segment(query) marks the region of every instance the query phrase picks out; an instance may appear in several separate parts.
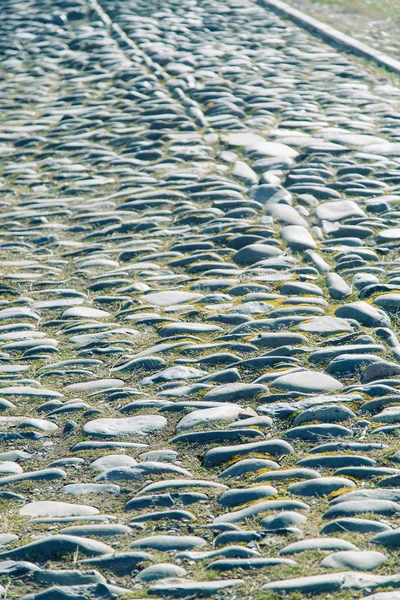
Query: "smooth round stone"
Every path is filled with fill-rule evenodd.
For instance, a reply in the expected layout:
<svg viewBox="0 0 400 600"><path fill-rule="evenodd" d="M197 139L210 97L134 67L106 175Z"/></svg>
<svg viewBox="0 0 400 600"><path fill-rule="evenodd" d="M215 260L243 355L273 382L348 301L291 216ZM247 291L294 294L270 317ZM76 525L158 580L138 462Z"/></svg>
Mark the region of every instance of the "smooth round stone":
<svg viewBox="0 0 400 600"><path fill-rule="evenodd" d="M103 543L89 538L67 535L58 534L47 538L43 538L17 548L0 553L0 559L7 558L18 560L31 560L45 562L48 560L53 560L58 556L79 552L87 556L95 556L103 554L109 554L114 551L111 547Z"/></svg>
<svg viewBox="0 0 400 600"><path fill-rule="evenodd" d="M334 475L351 477L357 480L367 480L372 478L377 477L393 476L397 478L397 481L400 481L400 470L384 467L357 466L351 467L343 467L335 471ZM394 480L393 483L397 483Z"/></svg>
<svg viewBox="0 0 400 600"><path fill-rule="evenodd" d="M341 276L336 273L328 273L326 277L327 284L330 296L335 299L340 300L349 296L352 292L351 288L345 281Z"/></svg>
<svg viewBox="0 0 400 600"><path fill-rule="evenodd" d="M357 344L346 344L338 346L329 346L314 352L310 355L309 360L316 363L322 362L336 358L341 357L341 355L357 354L381 352L384 352L384 346L376 344L362 343Z"/></svg>
<svg viewBox="0 0 400 600"><path fill-rule="evenodd" d="M313 479L321 477L320 472L311 469L293 468L291 469L286 469L270 472L261 473L255 480L255 482L268 481L300 480L304 480Z"/></svg>
<svg viewBox="0 0 400 600"><path fill-rule="evenodd" d="M330 505L334 505L339 504L345 502L356 500L389 500L395 502L400 502L400 488L389 489L367 488L360 488L359 490L347 492L336 497L329 502Z"/></svg>
<svg viewBox="0 0 400 600"><path fill-rule="evenodd" d="M310 454L327 453L335 453L339 451L359 451L370 452L384 449L389 447L385 444L365 443L359 442L344 441L335 442L327 443L311 448L309 451ZM370 462L365 464L375 464L376 462L373 458L369 457ZM355 401L363 399L361 397L357 398L353 397L351 401ZM352 396L348 396L349 399Z"/></svg>
<svg viewBox="0 0 400 600"><path fill-rule="evenodd" d="M137 516L131 519L130 524L139 523L149 521L159 521L163 520L170 521L195 521L196 517L189 511L183 510L165 510L167 511L152 512Z"/></svg>
<svg viewBox="0 0 400 600"><path fill-rule="evenodd" d="M250 339L251 343L255 344L257 346L268 348L278 348L284 346L292 345L295 346L301 344L308 344L308 339L304 335L296 333L289 333L283 331L279 333L261 333L254 337Z"/></svg>
<svg viewBox="0 0 400 600"><path fill-rule="evenodd" d="M341 518L331 521L321 528L320 533L324 535L334 533L342 533L346 531L354 533L378 533L384 531L391 530L391 526L377 521L365 519L351 518Z"/></svg>
<svg viewBox="0 0 400 600"><path fill-rule="evenodd" d="M317 441L322 438L343 437L347 437L353 434L352 430L340 425L324 423L325 424L320 424L312 425L314 424L300 426L292 428L286 431L282 436L285 439L294 440Z"/></svg>
<svg viewBox="0 0 400 600"><path fill-rule="evenodd" d="M249 185L258 183L258 177L256 173L250 168L246 162L238 160L234 164L231 173L231 175L238 178L242 180Z"/></svg>
<svg viewBox="0 0 400 600"><path fill-rule="evenodd" d="M73 495L102 494L113 494L118 495L120 492L120 486L116 485L112 485L91 483L78 483L74 484L71 484L64 486L63 490L65 494Z"/></svg>
<svg viewBox="0 0 400 600"><path fill-rule="evenodd" d="M400 512L400 504L389 500L369 499L366 498L362 500L354 500L344 501L337 504L328 509L322 516L323 519L334 519L336 518L353 516L359 514L368 513L382 515L395 515Z"/></svg>
<svg viewBox="0 0 400 600"><path fill-rule="evenodd" d="M308 227L308 223L295 208L289 205L278 203L280 204L276 204L268 205L267 210L267 214L271 215L275 220L283 224L288 225L296 225L304 227Z"/></svg>
<svg viewBox="0 0 400 600"><path fill-rule="evenodd" d="M292 446L286 441L279 439L271 439L273 440L263 441L233 446L216 447L207 451L203 461L204 467L208 468L219 465L230 460L235 457L246 455L253 453L263 454L267 454L271 456L281 456L289 454L293 452Z"/></svg>
<svg viewBox="0 0 400 600"><path fill-rule="evenodd" d="M18 474L23 472L22 468L18 463L10 461L2 461L4 462L0 462L0 473Z"/></svg>
<svg viewBox="0 0 400 600"><path fill-rule="evenodd" d="M377 236L376 237L378 243L383 242L383 243L388 242L396 241L400 239L400 229L398 228L390 228L379 232Z"/></svg>
<svg viewBox="0 0 400 600"><path fill-rule="evenodd" d="M177 365L157 372L150 376L144 378L140 380L140 384L144 386L159 383L163 383L171 381L198 379L208 374L207 372L193 367L189 367L181 365Z"/></svg>
<svg viewBox="0 0 400 600"><path fill-rule="evenodd" d="M323 406L318 406L312 407L304 411L294 419L293 426L297 426L303 423L318 421L332 423L356 418L356 414L350 409L348 407L337 404L326 404Z"/></svg>
<svg viewBox="0 0 400 600"><path fill-rule="evenodd" d="M287 145L279 142L273 142L267 141L262 138L250 142L246 145L244 150L246 154L256 154L259 156L269 156L283 158L294 158L298 156L298 152L294 149ZM258 138L259 136L255 136Z"/></svg>
<svg viewBox="0 0 400 600"><path fill-rule="evenodd" d="M136 577L137 580L145 582L150 582L171 577L184 577L186 573L185 569L177 565L166 563L158 563L158 564L150 566L142 570Z"/></svg>
<svg viewBox="0 0 400 600"><path fill-rule="evenodd" d="M252 265L262 260L281 255L283 251L274 246L266 244L251 244L244 247L237 252L233 255L232 259L237 265L241 266L245 266Z"/></svg>
<svg viewBox="0 0 400 600"><path fill-rule="evenodd" d="M383 564L386 560L386 556L380 552L370 551L353 551L343 551L332 554L324 558L319 565L320 567L336 569L346 569L366 571L373 571Z"/></svg>
<svg viewBox="0 0 400 600"><path fill-rule="evenodd" d="M315 538L311 539L307 539L292 543L280 550L279 555L289 555L309 551L321 550L324 551L329 550L333 551L350 550L356 551L359 549L353 544L340 538Z"/></svg>
<svg viewBox="0 0 400 600"><path fill-rule="evenodd" d="M214 519L214 523L236 523L253 518L259 514L264 512L275 511L284 511L309 510L310 507L306 504L302 502L294 500L277 500L275 501L264 501L233 512L221 515Z"/></svg>
<svg viewBox="0 0 400 600"><path fill-rule="evenodd" d="M290 296L312 296L323 297L324 295L323 290L317 285L311 283L305 282L290 281L282 285L280 289L281 294L286 294Z"/></svg>
<svg viewBox="0 0 400 600"><path fill-rule="evenodd" d="M270 591L282 594L287 594L295 592L299 592L303 594L313 594L330 593L340 591L344 581L344 573L333 573L335 574L323 575L318 575L301 577L290 579L273 581L262 586L261 591Z"/></svg>
<svg viewBox="0 0 400 600"><path fill-rule="evenodd" d="M122 419L97 419L86 423L82 428L82 432L89 437L105 438L109 437L114 438L132 436L134 437L139 436L143 437L158 431L167 425L167 421L164 417L156 415L141 415L141 416L121 418Z"/></svg>
<svg viewBox="0 0 400 600"><path fill-rule="evenodd" d="M265 393L269 390L267 387L261 384L251 384L236 382L217 387L204 394L203 401L222 402L228 402L230 403L241 402L254 399L258 394Z"/></svg>
<svg viewBox="0 0 400 600"><path fill-rule="evenodd" d="M391 325L390 320L384 311L377 309L363 301L358 301L340 306L335 312L335 316L346 319L353 319L363 325L369 327L390 327Z"/></svg>
<svg viewBox="0 0 400 600"><path fill-rule="evenodd" d="M372 536L371 542L380 545L387 547L396 547L400 546L400 528L395 530L379 533L373 537Z"/></svg>
<svg viewBox="0 0 400 600"><path fill-rule="evenodd" d="M270 386L276 389L287 391L294 391L308 393L320 393L339 390L343 388L343 384L339 381L321 372L311 371L306 371L296 372L276 378Z"/></svg>
<svg viewBox="0 0 400 600"><path fill-rule="evenodd" d="M259 486L245 489L231 489L223 493L218 500L218 504L225 507L233 507L242 505L275 495L279 492L274 487L270 486Z"/></svg>
<svg viewBox="0 0 400 600"><path fill-rule="evenodd" d="M350 322L346 319L329 316L314 317L306 323L300 325L297 330L317 335L334 335L342 333L352 333L354 329Z"/></svg>
<svg viewBox="0 0 400 600"><path fill-rule="evenodd" d="M233 478L238 477L242 478L243 475L252 474L257 474L257 472L264 470L279 469L279 464L273 460L263 459L251 458L249 459L240 460L223 471L217 476L220 478Z"/></svg>
<svg viewBox="0 0 400 600"><path fill-rule="evenodd" d="M311 234L309 232L304 226L300 225L287 225L280 230L280 234L281 238L288 246L291 250L296 251L304 251L308 249L315 249L317 245Z"/></svg>
<svg viewBox="0 0 400 600"><path fill-rule="evenodd" d="M384 360L377 360L367 365L361 376L361 383L365 384L380 380L389 378L393 378L399 375L400 371L400 366L396 363L389 362Z"/></svg>
<svg viewBox="0 0 400 600"><path fill-rule="evenodd" d="M202 597L211 597L216 596L218 592L244 585L244 581L240 579L229 580L231 579L207 581L183 581L176 578L172 579L166 579L159 583L148 588L147 594L164 597L179 598L192 597L195 595Z"/></svg>
<svg viewBox="0 0 400 600"><path fill-rule="evenodd" d="M208 543L202 538L195 536L184 535L180 536L176 535L156 535L136 540L130 544L129 548L140 548L151 549L162 552L191 550L191 549L205 546Z"/></svg>
<svg viewBox="0 0 400 600"><path fill-rule="evenodd" d="M400 483L400 474L396 473L395 475L392 475L384 478L379 481L378 486L383 488L387 487L398 486Z"/></svg>
<svg viewBox="0 0 400 600"><path fill-rule="evenodd" d="M350 466L373 466L377 463L373 458L356 455L342 455L338 454L326 455L322 454L304 458L297 462L298 465L311 468L319 468L317 467L333 469Z"/></svg>
<svg viewBox="0 0 400 600"><path fill-rule="evenodd" d="M44 569L35 572L34 576L35 580L41 583L52 584L57 584L61 586L78 585L102 584L106 583L106 579L98 572L94 570L83 572L76 569L72 570L62 570Z"/></svg>
<svg viewBox="0 0 400 600"><path fill-rule="evenodd" d="M251 428L255 427L260 428L270 428L273 424L273 420L269 417L256 416L256 417L247 418L228 424L227 427L228 429L233 428L231 429L242 428Z"/></svg>
<svg viewBox="0 0 400 600"><path fill-rule="evenodd" d="M339 201L321 203L316 209L315 213L318 219L332 222L339 221L353 217L366 217L366 213L354 201L346 200L337 200Z"/></svg>
<svg viewBox="0 0 400 600"><path fill-rule="evenodd" d="M326 370L328 374L345 377L350 377L355 375L360 369L366 365L374 364L377 362L384 362L383 358L367 354L345 354L345 353L335 358L327 365Z"/></svg>
<svg viewBox="0 0 400 600"><path fill-rule="evenodd" d="M141 300L153 305L163 307L172 306L193 301L194 300L200 300L203 296L200 294L188 292L177 290L171 290L165 291L156 292L141 296Z"/></svg>
<svg viewBox="0 0 400 600"><path fill-rule="evenodd" d="M74 318L91 319L106 318L111 316L109 312L102 310L89 307L81 306L77 306L66 309L62 314L61 317L63 319Z"/></svg>
<svg viewBox="0 0 400 600"><path fill-rule="evenodd" d="M383 309L396 310L400 307L400 293L387 293L389 294L384 294L376 297L373 302L376 305Z"/></svg>
<svg viewBox="0 0 400 600"><path fill-rule="evenodd" d="M141 496L156 492L162 491L167 489L176 490L180 490L186 488L207 488L220 491L228 489L228 486L220 483L209 480L189 479L169 479L167 480L150 483L140 490L137 495Z"/></svg>
<svg viewBox="0 0 400 600"><path fill-rule="evenodd" d="M32 502L25 505L18 511L20 515L32 517L59 517L82 516L82 517L99 514L99 510L97 508L85 505L53 501L35 501L37 502Z"/></svg>
<svg viewBox="0 0 400 600"><path fill-rule="evenodd" d="M204 570L227 571L241 569L245 570L260 569L267 567L280 566L278 565L295 566L296 562L290 559L274 558L260 558L238 559L231 558L233 559L222 559L212 562Z"/></svg>
<svg viewBox="0 0 400 600"><path fill-rule="evenodd" d="M112 388L125 386L125 382L120 379L113 379L103 379L67 385L63 390L70 392L90 392L100 390L106 390Z"/></svg>
<svg viewBox="0 0 400 600"><path fill-rule="evenodd" d="M19 539L17 535L8 533L4 533L0 534L0 547L4 547L11 543L11 542L15 541Z"/></svg>
<svg viewBox="0 0 400 600"><path fill-rule="evenodd" d="M176 431L179 432L192 429L201 425L209 423L215 423L221 421L231 421L240 418L240 424L242 423L242 419L247 416L256 416L256 412L251 409L243 408L237 405L223 405L220 407L211 408L191 412L179 421L176 427Z"/></svg>
<svg viewBox="0 0 400 600"><path fill-rule="evenodd" d="M90 468L99 471L104 471L108 470L112 468L117 468L123 466L128 466L128 467L137 465L137 461L131 457L127 455L107 455L98 459L97 459L90 464Z"/></svg>
<svg viewBox="0 0 400 600"><path fill-rule="evenodd" d="M215 325L211 325L204 323L175 323L167 325L158 330L158 334L162 337L172 337L178 335L191 334L214 333L222 332L223 331L221 327Z"/></svg>
<svg viewBox="0 0 400 600"><path fill-rule="evenodd" d="M116 367L111 368L110 372L137 371L154 371L161 368L166 366L167 364L165 360L159 357L153 356L146 357L133 359Z"/></svg>
<svg viewBox="0 0 400 600"><path fill-rule="evenodd" d="M233 558L246 558L260 555L258 551L247 547L236 545L230 545L223 548L209 551L192 551L182 552L177 555L177 559L184 559L194 561L201 561L214 558L219 556ZM226 533L232 533L232 536L239 537L242 532L238 531L234 532L227 531ZM218 527L218 525L213 524L213 528Z"/></svg>
<svg viewBox="0 0 400 600"><path fill-rule="evenodd" d="M266 530L271 530L284 529L295 526L300 525L305 522L306 522L307 518L306 516L296 512L292 511L283 511L283 512L265 518L260 521L260 526Z"/></svg>
<svg viewBox="0 0 400 600"><path fill-rule="evenodd" d="M355 488L356 484L352 481L343 477L322 477L314 480L313 479L292 484L288 488L288 492L295 495L304 496L319 497L328 495L331 493L344 488Z"/></svg>

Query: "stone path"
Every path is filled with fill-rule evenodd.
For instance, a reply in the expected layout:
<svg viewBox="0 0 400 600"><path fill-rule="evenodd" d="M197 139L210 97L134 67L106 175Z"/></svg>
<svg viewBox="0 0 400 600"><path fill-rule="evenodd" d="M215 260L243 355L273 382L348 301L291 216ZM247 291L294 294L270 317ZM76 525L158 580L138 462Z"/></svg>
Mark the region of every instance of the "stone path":
<svg viewBox="0 0 400 600"><path fill-rule="evenodd" d="M250 1L134 0L5 0L1 22L0 103L1 196L0 417L0 590L6 599L69 600L108 598L214 597L276 600L282 593L294 600L316 593L338 599L398 600L400 528L400 344L397 335L400 300L400 90L379 81L353 61Z"/></svg>

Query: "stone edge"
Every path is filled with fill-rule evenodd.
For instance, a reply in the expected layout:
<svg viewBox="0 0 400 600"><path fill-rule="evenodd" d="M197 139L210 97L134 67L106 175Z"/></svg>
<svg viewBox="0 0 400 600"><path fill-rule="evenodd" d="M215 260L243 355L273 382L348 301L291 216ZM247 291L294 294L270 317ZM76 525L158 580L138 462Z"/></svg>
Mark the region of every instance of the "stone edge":
<svg viewBox="0 0 400 600"><path fill-rule="evenodd" d="M400 61L394 59L382 52L367 45L304 13L292 7L280 0L257 0L258 3L268 8L282 16L289 18L295 23L311 32L311 33L343 51L347 51L372 61L394 73L400 75Z"/></svg>

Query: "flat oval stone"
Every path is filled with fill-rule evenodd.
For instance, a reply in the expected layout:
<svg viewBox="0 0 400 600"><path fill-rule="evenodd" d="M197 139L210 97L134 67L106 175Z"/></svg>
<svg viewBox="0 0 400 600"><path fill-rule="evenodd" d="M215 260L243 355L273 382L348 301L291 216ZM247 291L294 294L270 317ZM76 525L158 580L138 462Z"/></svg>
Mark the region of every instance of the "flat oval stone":
<svg viewBox="0 0 400 600"><path fill-rule="evenodd" d="M220 421L230 421L238 419L240 417L242 419L247 416L256 416L256 412L251 409L246 409L239 406L228 405L224 405L219 407L194 411L182 418L178 423L176 427L177 432L194 428L200 425L208 423L212 423Z"/></svg>
<svg viewBox="0 0 400 600"><path fill-rule="evenodd" d="M0 559L7 558L18 560L30 560L45 562L50 559L60 556L78 551L87 556L93 556L112 553L112 548L105 544L89 538L58 534L53 536L35 541L12 550L5 551L0 554Z"/></svg>
<svg viewBox="0 0 400 600"><path fill-rule="evenodd" d="M157 535L136 540L130 544L129 548L140 548L157 550L161 552L176 551L191 550L191 549L205 546L208 543L203 539L199 537L186 535L181 536L169 535Z"/></svg>
<svg viewBox="0 0 400 600"><path fill-rule="evenodd" d="M176 598L192 597L194 593L203 596L213 596L221 591L243 585L244 581L240 579L230 580L229 579L208 581L180 581L176 579L166 580L161 583L149 587L148 592L151 595Z"/></svg>
<svg viewBox="0 0 400 600"><path fill-rule="evenodd" d="M271 460L265 459L249 458L251 459L244 459L237 462L221 472L218 476L220 478L235 478L242 477L243 475L261 472L264 470L279 469L279 464L276 462Z"/></svg>
<svg viewBox="0 0 400 600"><path fill-rule="evenodd" d="M142 300L148 303L156 306L165 307L193 301L203 298L201 294L188 292L177 290L171 290L169 291L163 291L147 294L141 297Z"/></svg>
<svg viewBox="0 0 400 600"><path fill-rule="evenodd" d="M232 258L234 262L240 266L245 266L252 265L264 259L281 255L282 251L274 246L266 244L251 244L237 251Z"/></svg>
<svg viewBox="0 0 400 600"><path fill-rule="evenodd" d="M374 307L363 301L357 301L352 303L343 305L335 310L335 316L346 319L353 319L363 325L370 327L390 327L391 325L390 320L384 311L376 309Z"/></svg>
<svg viewBox="0 0 400 600"><path fill-rule="evenodd" d="M366 499L362 500L351 500L342 502L330 508L323 514L322 518L327 519L351 516L359 514L367 513L383 515L396 515L400 510L400 504L389 500L377 500Z"/></svg>
<svg viewBox="0 0 400 600"><path fill-rule="evenodd" d="M387 547L396 547L400 546L400 528L393 530L379 533L371 538L371 542L380 545Z"/></svg>
<svg viewBox="0 0 400 600"><path fill-rule="evenodd" d="M20 515L32 517L39 517L43 516L54 517L84 516L95 515L100 512L97 508L85 505L54 501L36 501L24 505L19 511Z"/></svg>
<svg viewBox="0 0 400 600"><path fill-rule="evenodd" d="M219 497L218 502L221 505L225 507L233 507L276 495L278 492L273 486L258 486L245 489L231 489L225 492Z"/></svg>
<svg viewBox="0 0 400 600"><path fill-rule="evenodd" d="M281 229L280 234L282 239L288 246L291 250L298 251L304 251L308 249L312 250L317 247L316 241L305 227L301 225L287 225Z"/></svg>
<svg viewBox="0 0 400 600"><path fill-rule="evenodd" d="M263 512L277 511L308 510L310 507L306 504L302 502L293 500L277 500L275 501L267 501L261 502L240 510L222 515L219 516L214 519L214 523L235 523L252 518Z"/></svg>
<svg viewBox="0 0 400 600"><path fill-rule="evenodd" d="M220 559L209 564L205 569L210 570L221 571L221 572L239 569L248 570L257 569L261 569L265 567L278 566L280 565L295 566L296 562L290 559L274 558L260 558L238 559L231 558L233 559Z"/></svg>
<svg viewBox="0 0 400 600"><path fill-rule="evenodd" d="M379 552L371 551L343 551L337 552L326 557L321 561L320 566L325 568L340 569L346 569L367 571L371 571L376 569L384 563L386 559L385 555Z"/></svg>
<svg viewBox="0 0 400 600"><path fill-rule="evenodd" d="M356 484L352 481L343 477L320 477L320 478L294 483L288 487L288 491L294 495L305 496L319 497L331 494L331 493L344 488L355 488Z"/></svg>
<svg viewBox="0 0 400 600"><path fill-rule="evenodd" d="M310 469L304 468L293 468L291 469L284 469L271 472L266 472L262 473L256 477L255 482L266 481L273 481L296 480L308 480L322 477L318 471Z"/></svg>
<svg viewBox="0 0 400 600"><path fill-rule="evenodd" d="M205 401L234 403L240 401L253 399L259 394L267 392L268 388L261 384L249 384L238 382L236 382L217 387L204 394L203 399Z"/></svg>
<svg viewBox="0 0 400 600"><path fill-rule="evenodd" d="M186 575L185 569L177 565L166 563L157 563L159 564L147 567L140 571L136 578L137 580L145 582L149 582L156 581L160 579L164 579L170 577L182 577Z"/></svg>
<svg viewBox="0 0 400 600"><path fill-rule="evenodd" d="M336 519L328 523L321 528L321 533L323 534L340 533L346 531L357 533L378 533L384 531L391 530L390 524L389 525L372 520L354 518L348 517L350 518L342 518Z"/></svg>
<svg viewBox="0 0 400 600"><path fill-rule="evenodd" d="M300 525L307 521L307 517L303 514L292 511L282 511L282 512L272 516L266 517L260 521L260 526L267 530L272 530L285 529L293 526Z"/></svg>
<svg viewBox="0 0 400 600"><path fill-rule="evenodd" d="M352 436L352 430L340 425L323 423L325 424L306 425L295 427L286 431L282 436L284 439L295 440L297 439L311 441L319 440L325 438Z"/></svg>
<svg viewBox="0 0 400 600"><path fill-rule="evenodd" d="M136 437L138 436L143 437L158 431L167 425L167 421L165 417L154 415L141 415L143 416L129 417L118 419L98 419L88 422L83 426L82 431L86 436L100 438Z"/></svg>
<svg viewBox="0 0 400 600"><path fill-rule="evenodd" d="M292 543L280 550L279 555L287 555L299 553L307 551L320 550L324 551L329 550L339 551L340 550L351 550L356 551L359 549L353 544L340 538L316 538L312 539L307 539Z"/></svg>
<svg viewBox="0 0 400 600"><path fill-rule="evenodd" d="M277 377L270 386L279 390L300 392L307 393L320 393L339 390L343 388L343 384L338 380L323 373L307 370Z"/></svg>
<svg viewBox="0 0 400 600"><path fill-rule="evenodd" d="M229 460L234 457L239 456L248 455L252 453L259 453L267 454L271 456L280 456L288 454L294 451L292 447L288 442L279 439L275 440L271 440L233 446L217 447L207 451L204 457L203 464L207 468L219 465Z"/></svg>

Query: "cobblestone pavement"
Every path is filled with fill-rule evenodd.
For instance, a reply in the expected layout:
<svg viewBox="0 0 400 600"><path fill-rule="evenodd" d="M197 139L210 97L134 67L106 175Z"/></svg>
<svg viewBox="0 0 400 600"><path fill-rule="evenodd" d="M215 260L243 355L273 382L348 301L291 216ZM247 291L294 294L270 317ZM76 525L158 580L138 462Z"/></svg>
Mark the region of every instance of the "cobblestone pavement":
<svg viewBox="0 0 400 600"><path fill-rule="evenodd" d="M397 335L400 300L400 91L348 56L344 56L251 1L137 0L4 0L1 22L0 103L1 196L0 417L0 579L3 598L31 600L168 597L276 600L283 593L291 600L315 594L336 599L398 600L400 526L400 344Z"/></svg>

